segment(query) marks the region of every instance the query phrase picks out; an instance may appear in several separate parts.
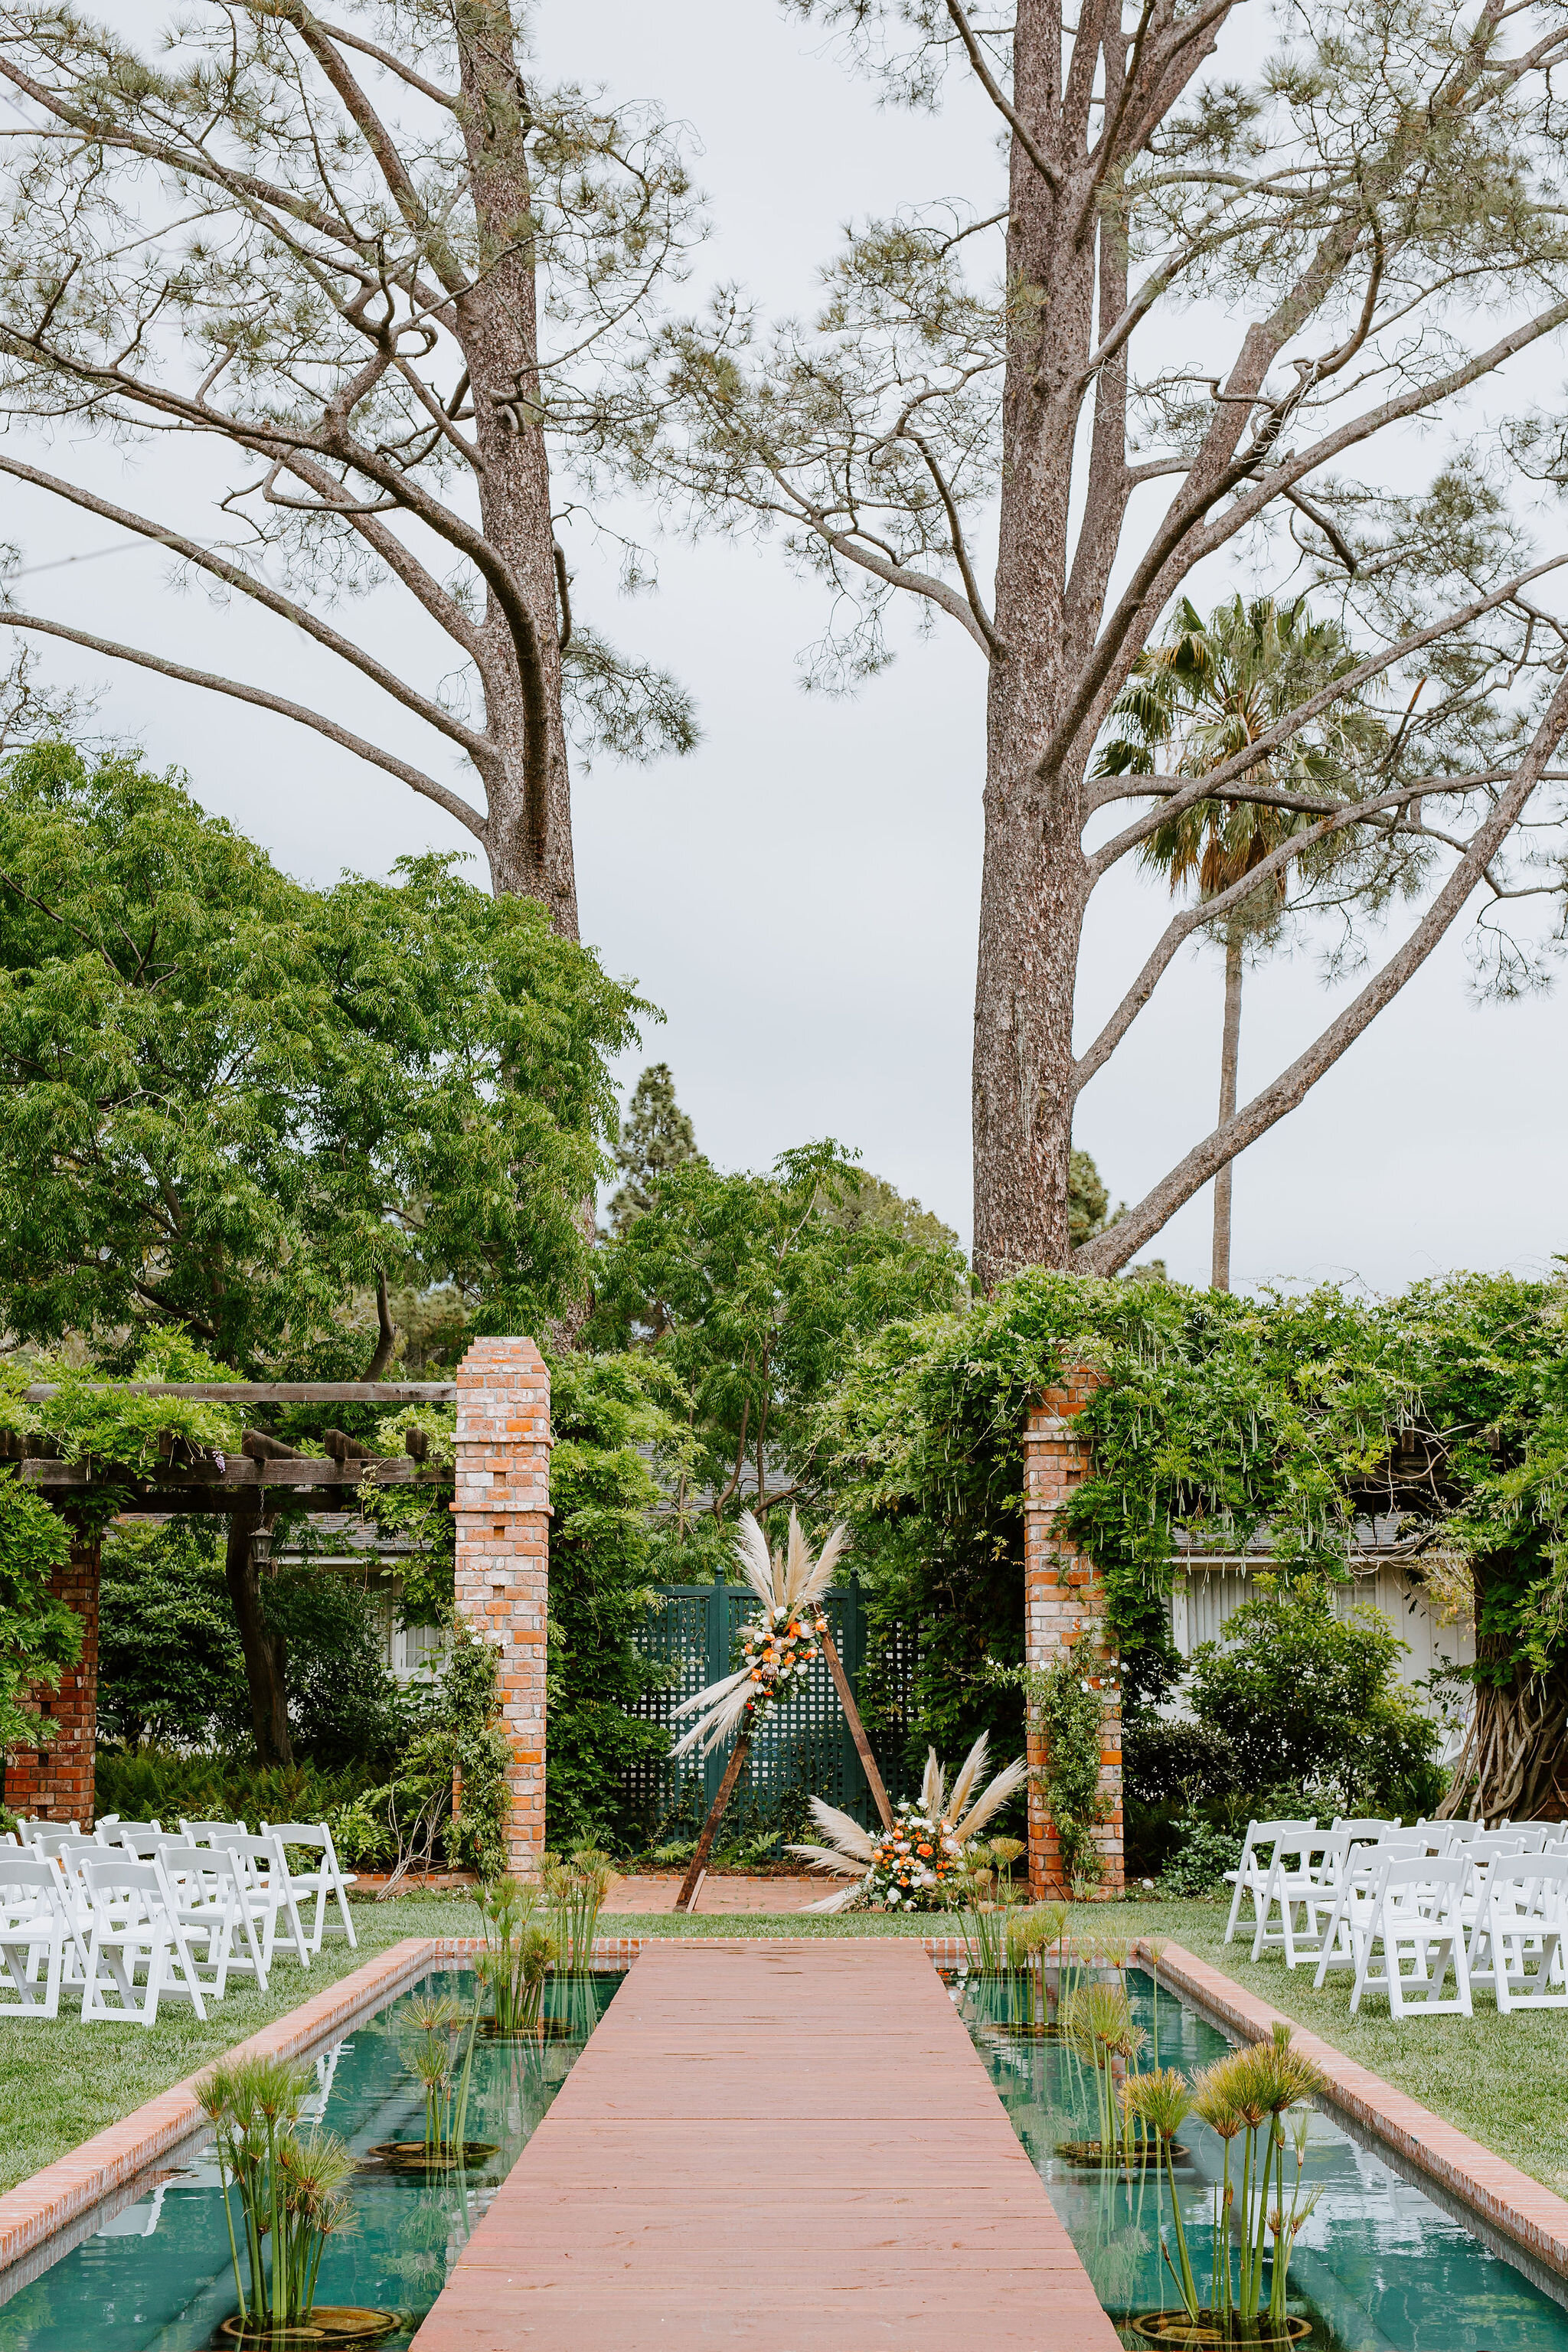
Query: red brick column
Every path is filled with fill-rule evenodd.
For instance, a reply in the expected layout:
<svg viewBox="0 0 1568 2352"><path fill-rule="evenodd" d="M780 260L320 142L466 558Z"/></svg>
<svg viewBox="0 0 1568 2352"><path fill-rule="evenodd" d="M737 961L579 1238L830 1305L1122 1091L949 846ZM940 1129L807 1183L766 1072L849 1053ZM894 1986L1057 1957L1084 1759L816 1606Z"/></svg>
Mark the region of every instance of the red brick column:
<svg viewBox="0 0 1568 2352"><path fill-rule="evenodd" d="M55 1692L40 1692L29 1704L57 1725L56 1736L46 1748L13 1750L5 1762L5 1802L11 1811L25 1817L79 1822L85 1830L93 1818L99 1629L100 1544L84 1540L72 1529L70 1562L52 1576L49 1588L84 1620L84 1637L79 1664L62 1671Z"/></svg>
<svg viewBox="0 0 1568 2352"><path fill-rule="evenodd" d="M455 1461L456 1601L457 1612L499 1647L503 1729L513 1749L508 1844L510 1867L524 1874L536 1870L544 1846L545 1658L548 1586L549 1465L551 1444L549 1377L535 1345L526 1339L499 1338L476 1340L458 1367Z"/></svg>
<svg viewBox="0 0 1568 2352"><path fill-rule="evenodd" d="M1063 1387L1047 1389L1027 1417L1025 1436L1026 1587L1025 1599L1026 1664L1048 1669L1068 1647L1077 1651L1087 1677L1106 1694L1100 1784L1110 1808L1095 1833L1102 1862L1101 1895L1120 1895L1124 1886L1121 1790L1121 1741L1118 1661L1102 1644L1104 1597L1095 1566L1056 1526L1059 1507L1089 1470L1089 1448L1073 1426L1101 1377L1079 1367L1066 1373ZM1064 1894L1056 1835L1049 1822L1041 1789L1031 1780L1028 1801L1029 1870L1033 1895ZM1043 1733L1031 1723L1027 1743L1028 1761L1037 1769L1046 1762L1047 1744Z"/></svg>

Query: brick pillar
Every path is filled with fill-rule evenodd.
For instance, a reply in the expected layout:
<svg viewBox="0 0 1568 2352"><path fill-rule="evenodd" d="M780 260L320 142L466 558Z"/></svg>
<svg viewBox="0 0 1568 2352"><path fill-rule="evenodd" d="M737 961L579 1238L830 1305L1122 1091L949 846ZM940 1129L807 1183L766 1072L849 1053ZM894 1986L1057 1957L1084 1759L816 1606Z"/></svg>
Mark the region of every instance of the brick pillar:
<svg viewBox="0 0 1568 2352"><path fill-rule="evenodd" d="M90 1824L93 1818L99 1631L100 1547L97 1539L88 1543L72 1528L70 1562L50 1577L50 1589L84 1620L84 1637L79 1664L62 1671L55 1692L41 1691L28 1704L57 1725L56 1735L46 1748L14 1749L4 1764L5 1802L13 1812L26 1817Z"/></svg>
<svg viewBox="0 0 1568 2352"><path fill-rule="evenodd" d="M521 1874L536 1871L544 1844L545 1687L549 1503L550 1393L548 1374L535 1345L526 1339L497 1338L476 1340L458 1367L455 1464L456 1612L499 1647L503 1728L512 1748L508 1849L510 1868Z"/></svg>
<svg viewBox="0 0 1568 2352"><path fill-rule="evenodd" d="M1027 1416L1025 1433L1026 1592L1026 1663L1047 1669L1068 1648L1078 1649L1088 1678L1106 1694L1107 1705L1102 1735L1100 1784L1110 1808L1095 1833L1102 1862L1101 1894L1121 1895L1124 1887L1121 1786L1121 1739L1118 1661L1102 1644L1104 1598L1096 1567L1057 1528L1058 1510L1089 1469L1089 1445L1076 1432L1074 1423L1099 1384L1100 1376L1081 1368L1068 1371L1063 1387L1047 1389ZM1055 1832L1048 1821L1041 1789L1030 1782L1028 1822L1030 1884L1035 1896L1069 1892L1063 1885ZM1029 1726L1027 1760L1037 1768L1046 1762L1047 1743L1040 1729Z"/></svg>

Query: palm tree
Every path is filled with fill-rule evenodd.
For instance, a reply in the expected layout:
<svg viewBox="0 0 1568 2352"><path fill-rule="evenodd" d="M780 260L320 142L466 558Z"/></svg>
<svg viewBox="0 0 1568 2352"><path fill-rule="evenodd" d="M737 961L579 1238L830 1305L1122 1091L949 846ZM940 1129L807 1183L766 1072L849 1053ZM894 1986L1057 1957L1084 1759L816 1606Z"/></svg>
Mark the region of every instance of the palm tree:
<svg viewBox="0 0 1568 2352"><path fill-rule="evenodd" d="M1101 749L1097 773L1195 776L1213 769L1275 727L1326 684L1353 668L1360 658L1336 623L1313 620L1302 597L1282 606L1268 597L1245 603L1239 593L1204 620L1184 597L1167 640L1142 655L1110 716L1123 730ZM1142 862L1165 877L1173 894L1194 879L1202 898L1214 898L1242 881L1288 839L1316 822L1309 814L1218 796L1196 802L1159 827L1142 846ZM1249 782L1298 781L1315 792L1352 789L1355 775L1385 743L1384 724L1355 693L1336 701L1249 772ZM1226 959L1218 1113L1222 1126L1236 1109L1244 947L1276 933L1289 893L1283 867L1219 920ZM1230 1288L1232 1164L1215 1175L1211 1286ZM1302 863L1318 879L1357 847L1357 829L1349 828L1316 845ZM1167 747L1177 752L1173 768L1160 769L1157 755Z"/></svg>

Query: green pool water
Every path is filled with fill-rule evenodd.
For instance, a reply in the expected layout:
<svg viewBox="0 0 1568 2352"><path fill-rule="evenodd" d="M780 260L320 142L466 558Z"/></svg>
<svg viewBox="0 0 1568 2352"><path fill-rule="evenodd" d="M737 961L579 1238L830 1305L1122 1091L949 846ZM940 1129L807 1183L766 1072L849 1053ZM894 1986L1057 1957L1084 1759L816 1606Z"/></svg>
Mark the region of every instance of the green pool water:
<svg viewBox="0 0 1568 2352"><path fill-rule="evenodd" d="M1314 2113L1303 2179L1323 2191L1297 2243L1289 2272L1289 2310L1312 2323L1301 2352L1568 2352L1568 2284L1551 2294L1323 2113ZM1061 2044L1009 2031L1005 1982L981 1979L956 1991L959 2006L1014 2126L1125 2346L1141 2345L1130 2324L1134 2316L1177 2302L1161 2256L1160 2237L1172 2241L1169 2191L1155 2171L1124 2181L1073 2167L1054 2154L1058 2144L1098 2136L1093 2080ZM1179 2131L1189 2155L1175 2167L1177 2192L1200 2294L1207 2294L1213 2185L1222 2175L1222 2143L1194 2116ZM1163 1989L1158 2000L1159 2063L1191 2074L1232 2046L1215 2030ZM1127 1986L1138 2022L1152 2041L1155 1990L1149 1977L1130 1971Z"/></svg>
<svg viewBox="0 0 1568 2352"><path fill-rule="evenodd" d="M319 2302L396 2310L400 2325L381 2341L377 2352L399 2352L434 2302L465 2242L545 2112L621 1979L609 1974L549 1985L546 2015L556 2028L542 2042L476 2042L468 2123L468 2137L497 2144L496 2157L463 2176L437 2181L366 2170L353 2179L355 2228L329 2241L320 2276ZM203 2352L237 2305L218 2175L208 2148L152 2178L144 2196L119 2210L31 2283L6 2285L16 2274L0 2273L0 2352ZM437 1970L316 2059L313 2111L359 2155L381 2142L423 2137L423 2095L398 2053L398 2034L415 1996L443 1991L471 1999L472 1975Z"/></svg>

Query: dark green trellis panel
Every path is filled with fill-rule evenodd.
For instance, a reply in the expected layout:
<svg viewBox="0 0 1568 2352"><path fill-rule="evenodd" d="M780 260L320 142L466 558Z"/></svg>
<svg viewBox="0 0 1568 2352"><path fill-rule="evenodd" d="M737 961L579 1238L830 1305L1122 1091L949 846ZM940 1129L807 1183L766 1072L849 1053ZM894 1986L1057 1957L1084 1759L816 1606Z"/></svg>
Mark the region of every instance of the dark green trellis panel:
<svg viewBox="0 0 1568 2352"><path fill-rule="evenodd" d="M791 1697L770 1711L753 1745L745 1780L754 1799L769 1806L798 1788L818 1795L866 1823L872 1811L868 1788L826 1663L819 1661ZM635 1712L679 1734L673 1713L682 1701L728 1674L739 1663L738 1633L756 1605L747 1588L716 1580L710 1584L661 1584L637 1638L645 1654L673 1671L668 1688L646 1694ZM626 1792L650 1826L700 1780L703 1809L711 1804L728 1759L727 1749L704 1759L692 1754L674 1765L657 1761L629 1773ZM903 1783L898 1699L912 1675L912 1644L900 1629L884 1650L880 1683L894 1697L891 1726L872 1728L873 1748L890 1795L896 1802ZM858 1700L867 1659L868 1628L858 1578L851 1576L847 1585L828 1592L826 1607L832 1634Z"/></svg>

